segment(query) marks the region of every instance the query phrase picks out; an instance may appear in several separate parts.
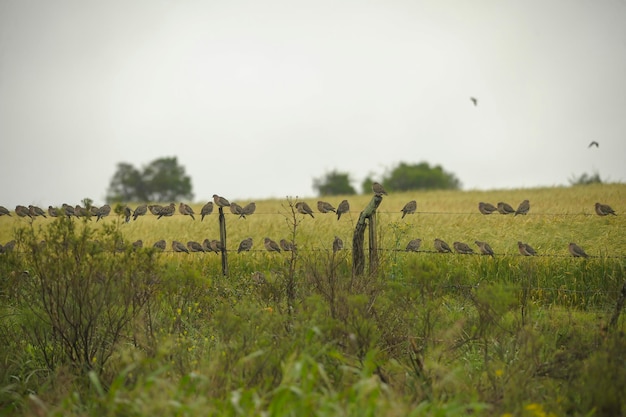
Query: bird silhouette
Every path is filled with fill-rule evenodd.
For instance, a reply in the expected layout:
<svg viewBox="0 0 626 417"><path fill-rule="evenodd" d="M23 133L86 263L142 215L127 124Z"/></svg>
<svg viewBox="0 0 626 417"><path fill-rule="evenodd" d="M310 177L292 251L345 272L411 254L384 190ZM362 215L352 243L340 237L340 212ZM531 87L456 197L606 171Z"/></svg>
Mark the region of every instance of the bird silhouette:
<svg viewBox="0 0 626 417"><path fill-rule="evenodd" d="M274 241L268 237L264 237L264 245L267 251L274 252L281 252L281 250L278 244Z"/></svg>
<svg viewBox="0 0 626 417"><path fill-rule="evenodd" d="M342 214L347 213L349 212L350 208L349 202L347 200L343 200L338 206L336 210L337 216L337 220L339 220Z"/></svg>
<svg viewBox="0 0 626 417"><path fill-rule="evenodd" d="M317 204L318 211L321 213L336 212L336 209L330 203L323 201L318 201Z"/></svg>
<svg viewBox="0 0 626 417"><path fill-rule="evenodd" d="M570 253L573 257L581 257L588 258L589 256L582 248L575 243L569 243L568 248L568 249Z"/></svg>
<svg viewBox="0 0 626 417"><path fill-rule="evenodd" d="M372 191L377 195L388 195L381 183L375 182L373 182L372 185Z"/></svg>
<svg viewBox="0 0 626 417"><path fill-rule="evenodd" d="M536 256L536 252L534 248L533 248L529 245L520 241L518 241L518 249L521 255L526 256Z"/></svg>
<svg viewBox="0 0 626 417"><path fill-rule="evenodd" d="M250 203L243 207L242 209L242 213L240 216L240 218L246 218L246 216L254 214L256 209L256 203L254 202L250 202Z"/></svg>
<svg viewBox="0 0 626 417"><path fill-rule="evenodd" d="M415 252L419 251L419 249L421 245L422 240L418 238L417 239L413 239L409 241L407 245L405 250L408 252L412 251Z"/></svg>
<svg viewBox="0 0 626 417"><path fill-rule="evenodd" d="M97 219L96 222L105 217L109 215L111 211L111 209L110 205L106 204L96 210L96 215Z"/></svg>
<svg viewBox="0 0 626 417"><path fill-rule="evenodd" d="M243 251L248 251L251 249L253 245L253 241L251 237L249 237L247 238L242 240L239 245L237 252L239 253Z"/></svg>
<svg viewBox="0 0 626 417"><path fill-rule="evenodd" d="M474 253L473 249L466 244L467 243L460 242L456 241L458 242L453 242L453 246L456 251L461 254L472 254Z"/></svg>
<svg viewBox="0 0 626 417"><path fill-rule="evenodd" d="M452 251L448 244L444 241L438 238L437 237L434 241L434 246L437 251L441 253L451 253Z"/></svg>
<svg viewBox="0 0 626 417"><path fill-rule="evenodd" d="M309 205L306 202L302 201L300 202L296 202L295 206L298 212L304 215L310 215L313 219L314 217L313 212Z"/></svg>
<svg viewBox="0 0 626 417"><path fill-rule="evenodd" d="M476 105L477 107L478 102L477 98L473 97L470 97L470 99L475 107Z"/></svg>
<svg viewBox="0 0 626 417"><path fill-rule="evenodd" d="M178 241L174 240L173 242L172 240L172 248L174 252L182 252L189 253L189 251L187 247L182 243Z"/></svg>
<svg viewBox="0 0 626 417"><path fill-rule="evenodd" d="M494 256L494 252L493 250L488 243L476 240L475 243L478 247L481 253L481 254L485 255Z"/></svg>
<svg viewBox="0 0 626 417"><path fill-rule="evenodd" d="M162 251L166 249L166 241L162 239L154 243L153 247L158 250L160 250Z"/></svg>
<svg viewBox="0 0 626 417"><path fill-rule="evenodd" d="M594 146L597 148L599 148L599 143L596 141L592 141L588 146L588 148L590 148Z"/></svg>
<svg viewBox="0 0 626 417"><path fill-rule="evenodd" d="M225 207L230 206L230 202L227 199L216 194L213 194L214 203L219 207Z"/></svg>
<svg viewBox="0 0 626 417"><path fill-rule="evenodd" d="M6 215L11 216L10 212L6 207L2 206L0 206L0 216Z"/></svg>
<svg viewBox="0 0 626 417"><path fill-rule="evenodd" d="M194 221L195 219L194 214L195 214L193 209L188 205L184 203L181 202L179 205L179 212L183 215L189 215Z"/></svg>
<svg viewBox="0 0 626 417"><path fill-rule="evenodd" d="M489 203L481 202L479 202L478 206L479 212L485 215L492 214L493 212L497 211L497 207Z"/></svg>
<svg viewBox="0 0 626 417"><path fill-rule="evenodd" d="M203 220L205 216L210 215L213 211L214 203L212 202L207 202L201 209L200 213L201 215L201 221Z"/></svg>
<svg viewBox="0 0 626 417"><path fill-rule="evenodd" d="M188 241L187 244L187 248L192 252L205 252L205 250L201 244L195 241Z"/></svg>
<svg viewBox="0 0 626 417"><path fill-rule="evenodd" d="M527 214L530 208L530 204L528 199L522 201L515 212L514 216L519 215L517 214L525 215Z"/></svg>
<svg viewBox="0 0 626 417"><path fill-rule="evenodd" d="M403 214L402 213L402 218L404 218L406 214L411 214L415 213L417 207L416 200L412 200L406 203L401 211Z"/></svg>
<svg viewBox="0 0 626 417"><path fill-rule="evenodd" d="M333 253L335 253L340 250L343 249L344 245L342 240L340 237L336 236L335 237L333 243Z"/></svg>
<svg viewBox="0 0 626 417"><path fill-rule="evenodd" d="M595 209L596 213L600 216L605 216L610 214L615 215L616 215L615 211L608 205L597 202L595 204Z"/></svg>
<svg viewBox="0 0 626 417"><path fill-rule="evenodd" d="M497 205L497 209L499 213L504 214L510 214L515 212L515 210L508 204L504 202L498 202Z"/></svg>

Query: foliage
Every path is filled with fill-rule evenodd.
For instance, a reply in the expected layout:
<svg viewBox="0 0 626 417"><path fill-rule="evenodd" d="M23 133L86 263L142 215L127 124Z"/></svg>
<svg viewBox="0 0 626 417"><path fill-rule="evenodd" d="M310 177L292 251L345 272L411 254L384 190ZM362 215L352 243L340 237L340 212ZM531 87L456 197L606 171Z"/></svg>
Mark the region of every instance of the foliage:
<svg viewBox="0 0 626 417"><path fill-rule="evenodd" d="M592 174L584 173L577 177L574 175L568 180L570 185L574 186L579 185L600 184L604 183L600 176L600 175L597 171Z"/></svg>
<svg viewBox="0 0 626 417"><path fill-rule="evenodd" d="M349 174L334 170L327 173L322 177L313 179L313 189L317 192L319 196L350 195L356 194L356 191L352 185Z"/></svg>
<svg viewBox="0 0 626 417"><path fill-rule="evenodd" d="M155 160L140 170L127 163L119 163L110 183L106 198L107 202L167 202L182 199L192 199L193 195L190 176L185 175L185 168L179 165L176 157L163 157Z"/></svg>
<svg viewBox="0 0 626 417"><path fill-rule="evenodd" d="M382 183L386 190L398 192L414 190L435 190L440 189L453 190L460 189L461 183L454 174L445 171L440 165L430 166L427 162L423 162L416 164L409 164L401 162L388 172L383 178ZM363 191L366 195L371 189L371 179L369 184L363 183Z"/></svg>

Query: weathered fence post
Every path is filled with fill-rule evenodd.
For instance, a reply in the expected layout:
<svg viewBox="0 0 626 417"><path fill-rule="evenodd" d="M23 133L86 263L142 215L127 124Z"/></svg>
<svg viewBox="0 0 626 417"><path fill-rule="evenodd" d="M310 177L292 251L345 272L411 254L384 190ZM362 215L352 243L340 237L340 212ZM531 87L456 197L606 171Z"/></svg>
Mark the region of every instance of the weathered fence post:
<svg viewBox="0 0 626 417"><path fill-rule="evenodd" d="M227 258L226 243L227 239L226 230L226 224L224 215L223 211L223 207L219 207L219 217L220 233L221 249L222 271L223 275L226 276L228 275L228 269Z"/></svg>
<svg viewBox="0 0 626 417"><path fill-rule="evenodd" d="M378 259L375 224L376 210L382 201L382 195L376 194L361 213L357 222L353 236L353 275L362 275L365 267L364 242L364 233L367 225L366 220L368 220L369 226L369 249L370 261L369 263L370 273L374 273L377 269Z"/></svg>

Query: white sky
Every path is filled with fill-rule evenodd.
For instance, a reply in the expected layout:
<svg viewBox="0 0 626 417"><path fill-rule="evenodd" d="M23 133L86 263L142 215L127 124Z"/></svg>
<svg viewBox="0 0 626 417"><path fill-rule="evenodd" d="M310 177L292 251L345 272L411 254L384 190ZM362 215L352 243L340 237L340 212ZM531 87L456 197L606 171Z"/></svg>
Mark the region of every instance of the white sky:
<svg viewBox="0 0 626 417"><path fill-rule="evenodd" d="M0 204L12 209L16 204L76 204L86 196L101 204L119 161L142 167L157 158L176 156L191 177L196 201L206 201L216 192L232 200L292 196L314 196L312 180L334 169L350 173L359 192L361 181L371 172L376 180L398 162L439 164L462 180L464 189L516 188L567 184L570 177L597 170L603 179L626 182L626 0L422 1L255 0L226 1L94 1L0 0ZM586 147L593 140L600 142L599 149ZM469 96L478 97L478 107L472 106Z"/></svg>

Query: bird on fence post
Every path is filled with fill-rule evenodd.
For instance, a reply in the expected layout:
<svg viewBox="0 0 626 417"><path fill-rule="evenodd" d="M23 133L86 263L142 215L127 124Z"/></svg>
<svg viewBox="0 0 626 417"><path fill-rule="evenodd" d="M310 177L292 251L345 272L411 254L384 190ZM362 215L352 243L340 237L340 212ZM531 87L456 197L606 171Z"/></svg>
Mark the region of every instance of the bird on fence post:
<svg viewBox="0 0 626 417"><path fill-rule="evenodd" d="M188 205L186 204L181 202L179 205L179 212L183 215L188 215L194 220L195 220L194 213L193 209Z"/></svg>
<svg viewBox="0 0 626 417"><path fill-rule="evenodd" d="M347 200L343 200L338 206L336 210L337 216L337 220L339 220L342 214L347 213L349 212L350 208L349 202Z"/></svg>
<svg viewBox="0 0 626 417"><path fill-rule="evenodd" d="M434 241L434 246L437 251L441 253L451 253L452 251L448 244L444 241L438 238L437 237Z"/></svg>
<svg viewBox="0 0 626 417"><path fill-rule="evenodd" d="M481 213L485 215L491 214L496 211L497 211L497 207L489 203L481 202L479 202L478 208L480 212Z"/></svg>
<svg viewBox="0 0 626 417"><path fill-rule="evenodd" d="M415 252L419 251L419 249L421 245L421 239L417 238L418 239L413 239L409 241L407 245L405 250L408 252L412 251Z"/></svg>
<svg viewBox="0 0 626 417"><path fill-rule="evenodd" d="M251 237L249 237L247 238L242 240L240 243L238 248L237 253L239 253L243 251L250 251L253 245L253 241Z"/></svg>
<svg viewBox="0 0 626 417"><path fill-rule="evenodd" d="M412 200L405 204L405 205L401 211L403 213L401 218L404 218L406 214L411 214L415 213L417 207L416 200Z"/></svg>
<svg viewBox="0 0 626 417"><path fill-rule="evenodd" d="M463 254L472 254L474 253L473 249L466 244L467 243L460 242L456 241L458 242L453 242L453 246L458 253Z"/></svg>
<svg viewBox="0 0 626 417"><path fill-rule="evenodd" d="M568 249L570 253L573 257L579 257L588 258L589 256L582 248L575 243L571 242L573 243L569 243L568 248Z"/></svg>
<svg viewBox="0 0 626 417"><path fill-rule="evenodd" d="M309 205L306 202L302 201L300 202L296 202L295 206L298 212L304 215L310 215L313 219L314 217L313 212Z"/></svg>
<svg viewBox="0 0 626 417"><path fill-rule="evenodd" d="M264 237L264 245L267 251L272 252L281 252L281 250L278 244L274 241L268 237Z"/></svg>
<svg viewBox="0 0 626 417"><path fill-rule="evenodd" d="M200 211L201 217L201 222L204 218L204 217L211 214L213 210L213 202L207 202L201 209L201 213Z"/></svg>
<svg viewBox="0 0 626 417"><path fill-rule="evenodd" d="M225 207L230 206L230 202L227 199L216 194L213 194L214 203L219 207Z"/></svg>
<svg viewBox="0 0 626 417"><path fill-rule="evenodd" d="M493 257L494 256L494 252L493 250L488 243L476 240L475 243L479 248L479 249L483 255L488 255Z"/></svg>
<svg viewBox="0 0 626 417"><path fill-rule="evenodd" d="M518 241L518 249L521 255L526 256L536 256L536 251L529 245L520 241Z"/></svg>
<svg viewBox="0 0 626 417"><path fill-rule="evenodd" d="M515 212L515 210L508 204L504 202L498 202L497 205L497 209L499 213L504 214L510 214Z"/></svg>
<svg viewBox="0 0 626 417"><path fill-rule="evenodd" d="M615 215L616 215L615 211L608 205L599 203L600 202L596 202L595 205L595 209L596 213L600 216L605 216L610 214Z"/></svg>
<svg viewBox="0 0 626 417"><path fill-rule="evenodd" d="M388 195L381 183L375 182L373 182L372 185L372 189L374 193L374 194L381 195Z"/></svg>
<svg viewBox="0 0 626 417"><path fill-rule="evenodd" d="M340 250L343 249L344 245L342 240L340 237L336 236L335 237L333 243L333 253L335 253Z"/></svg>
<svg viewBox="0 0 626 417"><path fill-rule="evenodd" d="M133 221L137 220L138 217L146 215L148 210L148 206L146 204L142 204L142 205L137 206L133 214ZM156 215L160 214L160 209L158 212L152 211L155 206L150 206L151 213Z"/></svg>
<svg viewBox="0 0 626 417"><path fill-rule="evenodd" d="M330 212L336 212L336 209L329 203L321 200L317 202L317 207L319 212L324 214Z"/></svg>
<svg viewBox="0 0 626 417"><path fill-rule="evenodd" d="M525 215L527 214L530 208L529 200L527 199L523 201L522 201L515 212L514 216L519 215L517 214Z"/></svg>

